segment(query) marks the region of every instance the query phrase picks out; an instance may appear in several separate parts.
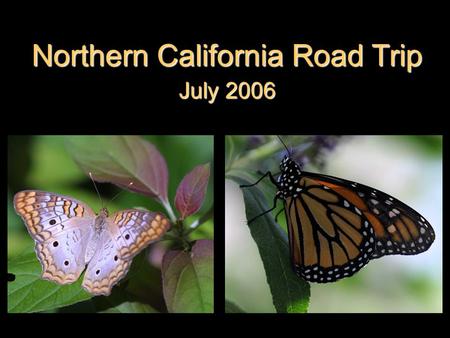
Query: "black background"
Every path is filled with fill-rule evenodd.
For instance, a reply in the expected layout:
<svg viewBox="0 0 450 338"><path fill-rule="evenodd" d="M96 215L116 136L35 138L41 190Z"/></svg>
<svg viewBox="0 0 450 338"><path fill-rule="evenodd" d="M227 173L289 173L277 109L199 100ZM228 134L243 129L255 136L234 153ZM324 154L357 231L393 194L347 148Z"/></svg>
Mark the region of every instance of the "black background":
<svg viewBox="0 0 450 338"><path fill-rule="evenodd" d="M220 3L212 9L212 2L199 7L169 3L165 9L151 5L143 8L133 4L108 4L94 12L91 5L75 4L56 13L54 5L19 8L4 12L9 17L5 29L6 42L4 70L8 73L2 124L6 134L76 133L127 134L215 134L215 140L216 257L215 274L216 315L126 316L126 320L119 316L97 316L65 318L53 333L59 335L67 322L78 322L103 330L133 334L154 334L152 326L159 327L161 333L179 330L185 333L216 335L218 326L225 327L223 334L246 334L269 330L280 337L289 329L299 334L367 334L366 321L373 326L373 334L425 334L439 322L443 324L445 317L412 315L334 316L224 315L223 221L224 217L223 164L224 134L300 134L305 133L330 134L446 134L448 127L445 116L448 111L448 85L444 85L447 49L445 44L443 10L407 4L394 11L392 6L379 3L363 8L358 4L339 3L333 8L324 3L313 9L280 3L258 4L244 8L242 4ZM216 43L229 50L257 48L264 42L268 48L282 49L285 57L285 68L164 68L157 63L156 52L163 43L172 43L181 49L194 49L196 43ZM150 68L93 68L33 68L32 43L52 43L54 48L73 49L92 43L99 49L146 49L149 53ZM206 102L180 100L177 95L187 81L220 85L223 89L227 81L247 81L276 82L277 96L273 101L226 101L222 99L211 105ZM364 46L364 68L293 68L291 56L293 43L310 43L314 48L337 49L353 49L361 42ZM404 68L378 67L373 57L378 54L369 47L373 43L390 43L394 48L403 43L422 52L423 64L409 75ZM8 321L17 329L21 320L32 318L41 328L55 324L53 316L9 316ZM182 321L184 325L170 325L171 321ZM116 6L114 13L106 9ZM407 10L415 6L415 13ZM234 323L242 324L238 330Z"/></svg>
<svg viewBox="0 0 450 338"><path fill-rule="evenodd" d="M39 16L17 22L10 29L14 34L14 49L7 54L12 60L13 81L8 91L15 112L12 116L22 122L22 114L28 114L27 123L12 124L17 131L30 132L38 126L45 132L101 132L156 133L160 132L193 133L295 133L442 133L442 102L444 90L441 80L446 67L438 61L445 58L443 37L444 23L424 12L415 13L382 11L379 15L370 16L366 10L358 14L346 10L325 16L322 11L296 9L283 13L274 11L271 15L237 9L228 12L190 16L191 11L180 17L173 17L173 11L148 8L139 16L99 14L83 14ZM165 68L157 63L157 50L163 43L172 43L180 49L194 49L197 43L217 44L229 50L259 48L264 42L268 49L281 49L284 53L284 68L180 68ZM149 68L99 68L61 68L33 67L33 42L43 47L52 42L54 49L79 49L83 45L93 43L98 49L146 49L149 53ZM324 68L292 67L292 47L294 43L308 43L315 49L355 49L360 42L364 47L364 68ZM372 43L389 43L394 48L399 48L403 42L407 48L418 49L423 53L423 64L409 75L404 68L378 67L376 58L378 52L370 47ZM229 81L273 81L278 88L275 100L246 100L228 101L224 99L225 85ZM183 101L177 96L187 81L197 84L221 85L219 99L212 105L204 101Z"/></svg>

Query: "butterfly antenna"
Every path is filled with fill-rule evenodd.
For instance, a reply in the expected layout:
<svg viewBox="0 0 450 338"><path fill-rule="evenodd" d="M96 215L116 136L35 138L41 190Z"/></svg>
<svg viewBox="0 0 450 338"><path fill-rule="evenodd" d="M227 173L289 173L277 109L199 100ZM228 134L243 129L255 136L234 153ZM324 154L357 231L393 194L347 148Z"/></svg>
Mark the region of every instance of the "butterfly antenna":
<svg viewBox="0 0 450 338"><path fill-rule="evenodd" d="M110 200L109 201L108 203L113 201L115 199L122 193L126 190L122 190L119 192ZM133 186L133 182L130 182L125 189L129 188L132 184Z"/></svg>
<svg viewBox="0 0 450 338"><path fill-rule="evenodd" d="M278 138L283 145L287 151L288 154L291 158L292 153L291 152L283 141L279 135L277 135Z"/></svg>
<svg viewBox="0 0 450 338"><path fill-rule="evenodd" d="M102 206L103 209L104 206L103 201L100 194L96 184L94 180L91 172L89 172L89 175L94 185L96 191L101 202Z"/></svg>

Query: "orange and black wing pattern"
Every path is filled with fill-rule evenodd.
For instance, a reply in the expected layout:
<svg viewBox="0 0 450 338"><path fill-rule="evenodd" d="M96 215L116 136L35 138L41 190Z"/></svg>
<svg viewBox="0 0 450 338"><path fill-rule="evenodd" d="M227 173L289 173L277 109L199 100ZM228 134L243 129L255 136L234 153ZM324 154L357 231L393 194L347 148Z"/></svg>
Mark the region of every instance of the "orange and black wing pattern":
<svg viewBox="0 0 450 338"><path fill-rule="evenodd" d="M428 221L416 211L402 202L385 193L370 187L357 183L330 176L314 174L303 174L335 191L342 196L348 196L351 200L353 204L364 205L363 213L369 220L371 225L374 230L375 240L375 248L372 258L377 258L386 255L392 255L396 254L407 255L413 255L421 253L429 249L435 238L434 230Z"/></svg>
<svg viewBox="0 0 450 338"><path fill-rule="evenodd" d="M426 251L434 240L435 236L431 225L418 213L403 203L384 193L364 185L330 176L297 171L290 176L285 175L280 179L287 221L292 261L297 274L308 281L323 283L332 282L352 275L358 271L372 259L386 255L397 254L411 255Z"/></svg>
<svg viewBox="0 0 450 338"><path fill-rule="evenodd" d="M307 281L323 283L335 281L342 278L351 276L368 263L374 250L374 242L373 229L361 210L347 199L326 186L303 176L298 183L296 197L292 196L285 199L285 211L287 219L291 257L296 273Z"/></svg>
<svg viewBox="0 0 450 338"><path fill-rule="evenodd" d="M284 209L287 221L291 258L294 269L299 276L308 281L322 283L333 282L355 274L372 259L394 254L413 255L426 251L433 244L435 237L434 230L426 219L410 207L386 193L358 183L326 175L303 172L299 164L287 155L280 163L281 172L276 180L269 171L254 184L240 187L250 187L255 185L268 175L277 189L273 207L254 218L249 222L275 209L278 200L284 200Z"/></svg>

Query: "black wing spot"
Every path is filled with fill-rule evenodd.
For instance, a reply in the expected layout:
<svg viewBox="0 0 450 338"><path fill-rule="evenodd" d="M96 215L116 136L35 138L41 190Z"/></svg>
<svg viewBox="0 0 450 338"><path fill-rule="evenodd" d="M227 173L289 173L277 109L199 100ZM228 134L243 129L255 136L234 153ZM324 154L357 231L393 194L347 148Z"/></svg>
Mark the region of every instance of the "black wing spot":
<svg viewBox="0 0 450 338"><path fill-rule="evenodd" d="M7 278L8 282L12 282L15 281L16 277L16 275L11 273L8 273L8 277Z"/></svg>

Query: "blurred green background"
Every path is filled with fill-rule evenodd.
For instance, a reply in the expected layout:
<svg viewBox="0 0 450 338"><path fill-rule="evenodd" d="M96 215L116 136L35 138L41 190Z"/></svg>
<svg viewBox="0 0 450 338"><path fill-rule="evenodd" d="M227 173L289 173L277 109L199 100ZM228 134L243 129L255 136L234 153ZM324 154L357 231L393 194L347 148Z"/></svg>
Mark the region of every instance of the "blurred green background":
<svg viewBox="0 0 450 338"><path fill-rule="evenodd" d="M311 298L309 312L442 312L442 136L417 136L348 136L339 138L335 147L326 147L320 154L320 161L305 160L304 170L323 173L362 183L388 193L409 205L423 215L432 225L436 233L436 240L427 252L413 256L389 256L374 260L353 277L343 279L335 283L323 284L311 283ZM247 312L275 312L262 263L256 246L247 227L242 192L236 183L227 179L226 183L225 222L226 297ZM264 149L264 137L246 136L233 136L226 143L227 168L226 174L245 176L256 170L278 172L278 164L282 155L281 151L260 159L256 156L250 161L241 160L255 149ZM267 194L267 204L271 205L275 190L267 179L259 188ZM280 224L285 227L285 219L283 213L279 218ZM287 143L290 148L298 145Z"/></svg>
<svg viewBox="0 0 450 338"><path fill-rule="evenodd" d="M101 203L89 178L81 170L72 159L66 150L65 146L66 136L8 136L8 258L18 255L27 247L34 245L20 217L16 215L13 206L13 197L16 192L25 189L37 189L71 196L86 203L96 212L101 208ZM166 160L169 172L169 199L175 211L174 200L177 186L185 175L197 165L210 162L212 166L206 198L199 212L186 220L187 225L211 208L213 204L213 136L191 136L169 135L165 136L142 136L147 140L154 144ZM162 206L148 197L129 192L125 192L107 206L111 213L125 208L142 207L154 211L166 212ZM213 223L211 219L192 233L192 239L205 238L213 239ZM103 183L97 183L103 200L107 201L122 190L111 184Z"/></svg>

